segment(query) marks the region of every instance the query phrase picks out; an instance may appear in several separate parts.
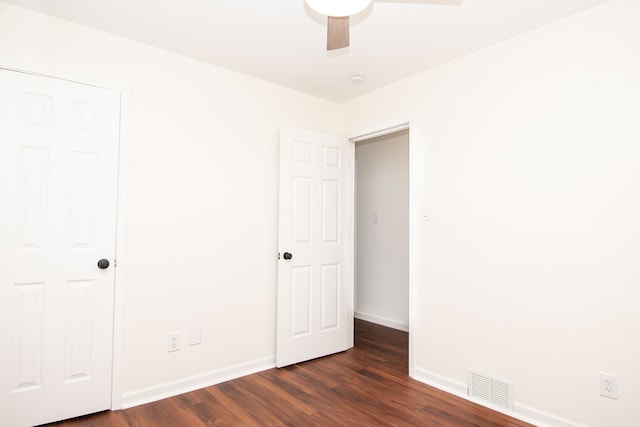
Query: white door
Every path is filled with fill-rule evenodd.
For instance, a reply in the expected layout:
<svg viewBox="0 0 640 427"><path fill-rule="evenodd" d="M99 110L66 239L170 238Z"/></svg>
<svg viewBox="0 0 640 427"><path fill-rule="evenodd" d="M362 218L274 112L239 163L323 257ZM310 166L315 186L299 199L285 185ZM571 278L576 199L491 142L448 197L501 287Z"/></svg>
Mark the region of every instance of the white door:
<svg viewBox="0 0 640 427"><path fill-rule="evenodd" d="M283 128L281 132L280 155L279 250L277 305L277 336L276 365L280 367L342 351L353 346L353 171L354 145L344 138L328 136L297 129Z"/></svg>
<svg viewBox="0 0 640 427"><path fill-rule="evenodd" d="M0 70L0 343L0 426L27 426L73 417L110 408L113 335L114 275L119 127L119 94L102 89L66 81L4 70ZM111 265L103 270L97 266L99 259L108 260Z"/></svg>

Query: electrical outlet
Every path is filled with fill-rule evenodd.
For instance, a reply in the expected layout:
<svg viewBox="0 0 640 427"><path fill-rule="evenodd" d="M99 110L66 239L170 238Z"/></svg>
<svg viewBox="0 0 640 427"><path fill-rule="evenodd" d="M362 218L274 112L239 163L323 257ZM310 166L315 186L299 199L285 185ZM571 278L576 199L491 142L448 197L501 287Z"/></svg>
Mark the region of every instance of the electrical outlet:
<svg viewBox="0 0 640 427"><path fill-rule="evenodd" d="M167 350L168 352L172 352L180 350L180 334L169 334L168 339Z"/></svg>
<svg viewBox="0 0 640 427"><path fill-rule="evenodd" d="M601 396L613 399L618 399L618 378L616 375L604 373L600 372L600 394Z"/></svg>

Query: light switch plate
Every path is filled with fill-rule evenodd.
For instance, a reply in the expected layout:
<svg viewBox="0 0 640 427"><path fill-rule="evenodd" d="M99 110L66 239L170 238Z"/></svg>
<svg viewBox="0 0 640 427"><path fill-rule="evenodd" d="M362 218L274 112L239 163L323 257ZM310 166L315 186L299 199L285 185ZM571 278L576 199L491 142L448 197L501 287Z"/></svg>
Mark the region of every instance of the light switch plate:
<svg viewBox="0 0 640 427"><path fill-rule="evenodd" d="M189 327L189 345L191 346L201 344L202 338L202 326L199 324L195 325L193 325Z"/></svg>

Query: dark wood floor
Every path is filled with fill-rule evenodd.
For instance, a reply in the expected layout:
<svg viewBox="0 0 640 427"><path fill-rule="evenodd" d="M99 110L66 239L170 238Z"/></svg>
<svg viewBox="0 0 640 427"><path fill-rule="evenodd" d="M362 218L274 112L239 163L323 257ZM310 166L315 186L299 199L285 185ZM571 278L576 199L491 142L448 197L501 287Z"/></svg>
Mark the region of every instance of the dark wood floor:
<svg viewBox="0 0 640 427"><path fill-rule="evenodd" d="M362 321L356 320L356 347L348 351L281 369L272 369L171 398L121 411L105 412L50 425L63 427L138 426L331 426L440 426L485 427L526 426L530 425L440 391L408 377L408 334L403 332Z"/></svg>

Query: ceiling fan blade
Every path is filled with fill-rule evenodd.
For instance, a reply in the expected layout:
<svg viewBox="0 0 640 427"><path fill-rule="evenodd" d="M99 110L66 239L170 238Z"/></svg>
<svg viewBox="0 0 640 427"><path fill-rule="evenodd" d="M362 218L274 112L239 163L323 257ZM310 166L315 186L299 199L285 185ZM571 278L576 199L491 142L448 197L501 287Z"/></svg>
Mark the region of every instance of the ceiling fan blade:
<svg viewBox="0 0 640 427"><path fill-rule="evenodd" d="M327 39L327 50L334 50L350 46L349 45L349 16L339 17L328 16Z"/></svg>

